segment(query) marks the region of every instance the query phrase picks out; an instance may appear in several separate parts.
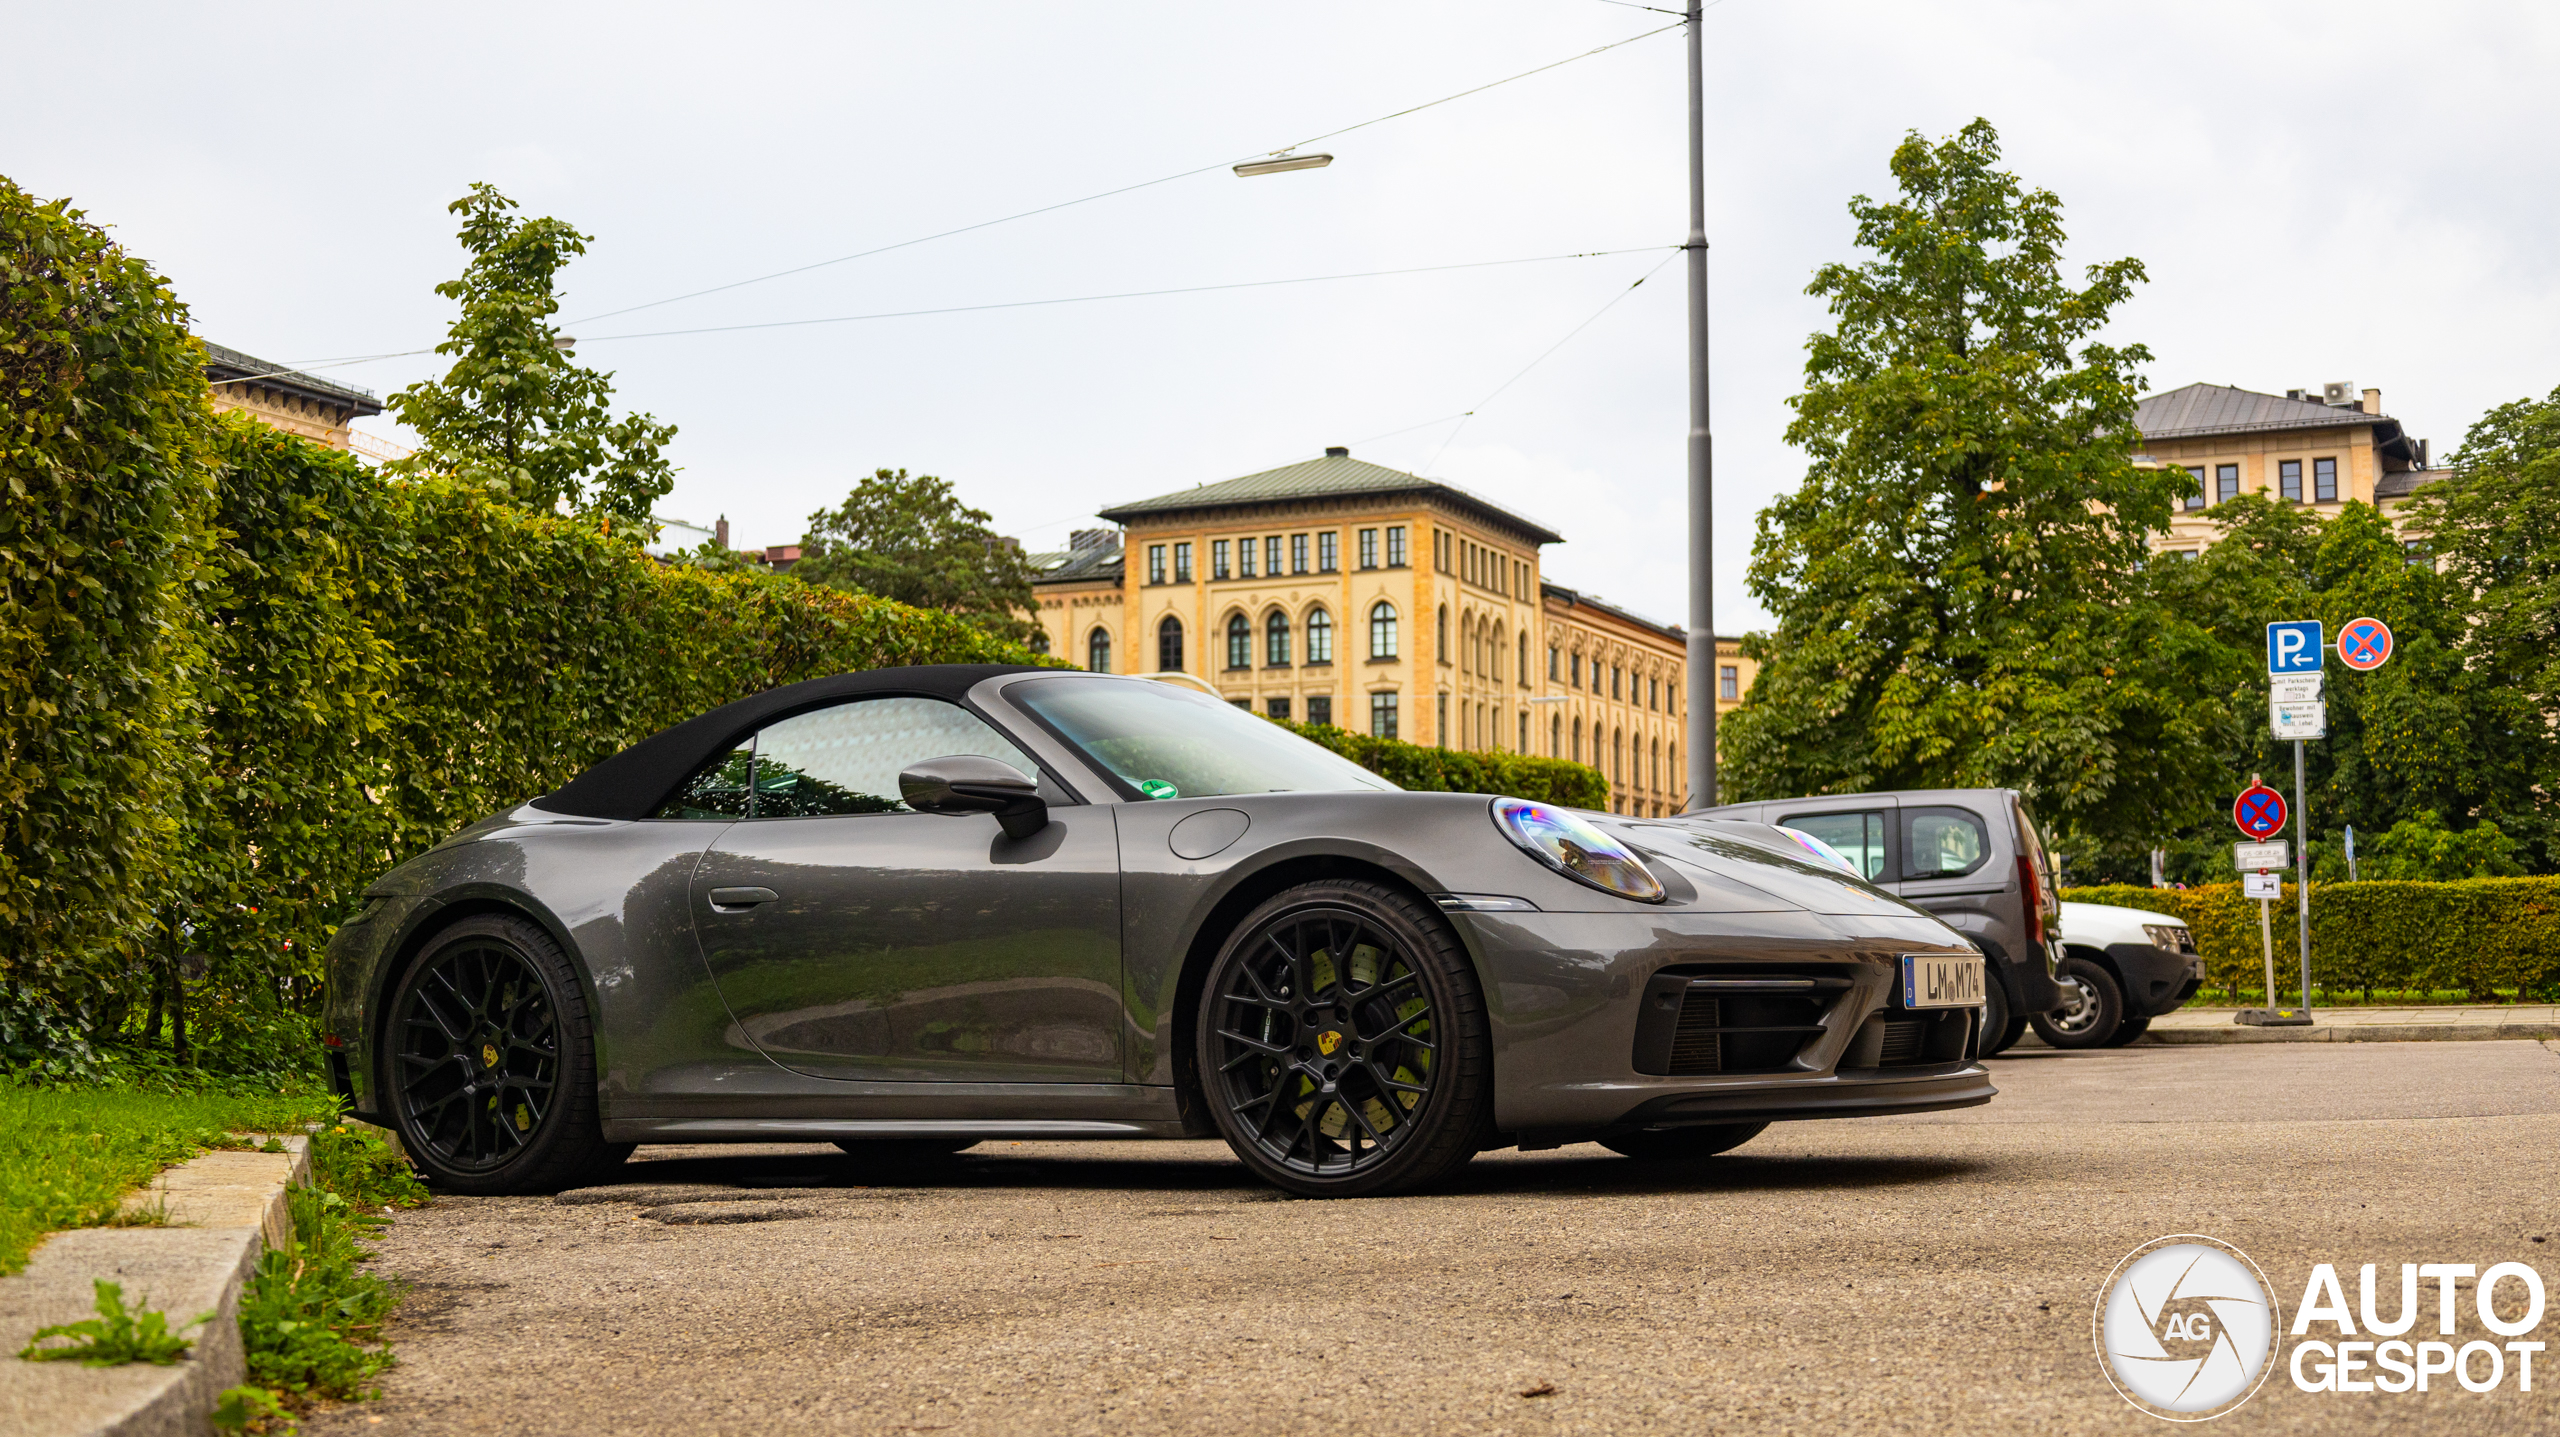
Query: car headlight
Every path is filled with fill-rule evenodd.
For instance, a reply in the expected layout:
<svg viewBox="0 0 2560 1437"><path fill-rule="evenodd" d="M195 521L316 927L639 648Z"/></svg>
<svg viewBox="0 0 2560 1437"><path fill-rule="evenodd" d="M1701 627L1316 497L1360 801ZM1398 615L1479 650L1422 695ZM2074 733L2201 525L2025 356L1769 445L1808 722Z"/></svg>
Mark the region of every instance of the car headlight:
<svg viewBox="0 0 2560 1437"><path fill-rule="evenodd" d="M1558 872L1602 891L1644 902L1663 902L1666 890L1630 849L1576 815L1557 807L1502 797L1493 804L1494 822L1512 842Z"/></svg>
<svg viewBox="0 0 2560 1437"><path fill-rule="evenodd" d="M2195 953L2190 929L2183 926L2145 924L2143 928L2147 937L2154 946L2171 952Z"/></svg>

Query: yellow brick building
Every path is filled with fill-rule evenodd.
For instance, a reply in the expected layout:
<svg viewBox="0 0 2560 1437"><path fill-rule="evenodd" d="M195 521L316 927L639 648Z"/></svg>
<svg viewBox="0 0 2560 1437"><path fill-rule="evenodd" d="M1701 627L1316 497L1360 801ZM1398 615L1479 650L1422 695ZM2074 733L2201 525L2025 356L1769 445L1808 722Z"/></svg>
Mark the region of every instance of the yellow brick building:
<svg viewBox="0 0 2560 1437"><path fill-rule="evenodd" d="M2383 412L2380 391L2338 382L2281 396L2200 383L2143 399L2135 414L2147 460L2186 470L2190 487L2166 534L2154 537L2155 550L2193 555L2214 539L2206 510L2246 492L2309 505L2317 514L2335 514L2345 502L2361 500L2391 514L2430 478L2427 441L2410 438L2400 423Z"/></svg>
<svg viewBox="0 0 2560 1437"><path fill-rule="evenodd" d="M349 449L351 419L382 413L382 405L371 391L302 374L207 341L205 372L216 412L242 412L263 423L337 450Z"/></svg>
<svg viewBox="0 0 2560 1437"><path fill-rule="evenodd" d="M1357 460L1338 447L1319 459L1102 509L1122 531L1080 531L1065 552L1038 556L1037 611L1048 650L1088 668L1120 673L1187 672L1252 711L1450 747L1550 754L1593 763L1608 774L1617 811L1663 814L1683 807L1680 705L1684 702L1685 633L1544 579L1541 550L1560 534L1452 485ZM1724 709L1738 702L1752 677L1733 640L1719 640Z"/></svg>

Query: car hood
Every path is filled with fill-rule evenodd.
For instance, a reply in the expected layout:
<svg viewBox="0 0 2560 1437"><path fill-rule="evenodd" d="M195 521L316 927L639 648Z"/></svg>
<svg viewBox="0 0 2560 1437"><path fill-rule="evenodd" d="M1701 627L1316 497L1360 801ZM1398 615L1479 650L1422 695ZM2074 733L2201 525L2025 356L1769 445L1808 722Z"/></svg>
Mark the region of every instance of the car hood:
<svg viewBox="0 0 2560 1437"><path fill-rule="evenodd" d="M1582 816L1640 850L1648 862L1662 861L1682 870L1690 881L1729 889L1738 886L1768 895L1780 904L1824 915L1860 917L1916 917L1934 920L1934 915L1810 855L1782 830L1766 825L1728 820L1679 817L1648 819L1593 813Z"/></svg>
<svg viewBox="0 0 2560 1437"><path fill-rule="evenodd" d="M2150 937L2144 930L2146 925L2190 928L2186 920L2173 915L2119 906L2066 901L2061 904L2061 932L2071 941L2103 945L2117 942L2150 943Z"/></svg>

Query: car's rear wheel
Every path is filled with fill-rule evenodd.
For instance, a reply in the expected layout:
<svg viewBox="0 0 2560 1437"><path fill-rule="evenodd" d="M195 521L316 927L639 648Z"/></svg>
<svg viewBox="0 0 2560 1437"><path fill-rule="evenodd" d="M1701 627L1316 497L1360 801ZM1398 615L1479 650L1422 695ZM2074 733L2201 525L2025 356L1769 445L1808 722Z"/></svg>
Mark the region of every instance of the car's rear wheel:
<svg viewBox="0 0 2560 1437"><path fill-rule="evenodd" d="M1598 1140L1602 1145L1627 1157L1645 1161L1666 1162L1698 1161L1730 1151L1763 1133L1771 1125L1765 1122L1649 1129Z"/></svg>
<svg viewBox="0 0 2560 1437"><path fill-rule="evenodd" d="M397 981L383 1042L384 1086L392 1118L411 1159L439 1188L470 1194L542 1193L583 1182L627 1158L632 1146L606 1143L601 1134L595 1087L592 1022L572 964L546 931L519 916L488 914L464 918L433 936Z"/></svg>
<svg viewBox="0 0 2560 1437"><path fill-rule="evenodd" d="M2056 980L2062 996L2062 1006L2050 1013L2035 1014L2031 1021L2042 1041L2058 1049L2090 1049L2106 1046L2123 1022L2123 998L2114 978L2102 966L2084 957L2066 957L2057 969Z"/></svg>
<svg viewBox="0 0 2560 1437"><path fill-rule="evenodd" d="M1413 896L1374 882L1318 882L1285 891L1260 905L1234 931L1208 972L1198 1008L1196 1061L1208 1108L1231 1148L1259 1177L1305 1196L1363 1196L1413 1190L1465 1164L1491 1137L1492 1087L1490 1044L1482 992L1464 949L1439 915Z"/></svg>
<svg viewBox="0 0 2560 1437"><path fill-rule="evenodd" d="M1986 1058L1999 1054L2015 1044L2023 1034L2026 1024L2025 1019L2013 1017L2006 993L1998 974L1993 972L1985 986L1985 1003L1981 1015L1982 1037L1978 1056Z"/></svg>
<svg viewBox="0 0 2560 1437"><path fill-rule="evenodd" d="M977 1140L969 1139L914 1138L910 1139L857 1139L839 1140L833 1144L849 1156L887 1163L928 1161L953 1155L977 1145Z"/></svg>

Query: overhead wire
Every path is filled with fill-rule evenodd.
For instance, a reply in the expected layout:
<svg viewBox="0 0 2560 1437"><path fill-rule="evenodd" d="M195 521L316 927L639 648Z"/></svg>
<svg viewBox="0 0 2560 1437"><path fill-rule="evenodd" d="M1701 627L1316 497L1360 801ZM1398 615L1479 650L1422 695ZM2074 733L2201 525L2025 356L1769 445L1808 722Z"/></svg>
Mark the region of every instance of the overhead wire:
<svg viewBox="0 0 2560 1437"><path fill-rule="evenodd" d="M624 340L747 331L1037 307L1151 297L1158 297L1359 279L1457 271L1610 256L1651 251L1664 246L1638 247L1380 270L1041 299L699 327L594 336L579 340L581 344Z"/></svg>
<svg viewBox="0 0 2560 1437"><path fill-rule="evenodd" d="M1674 255L1668 256L1606 302L1597 310L1460 416L1460 420L1422 468L1426 472L1436 466L1438 460L1465 428L1468 420L1598 320L1686 249L1686 245L1673 247Z"/></svg>
<svg viewBox="0 0 2560 1437"><path fill-rule="evenodd" d="M1482 85L1304 139L1274 150L1262 151L1085 196L754 277L581 317L564 323L582 324L780 279L1117 196L1222 169L1257 158L1278 155L1497 88L1679 28L1677 23L1657 28Z"/></svg>

